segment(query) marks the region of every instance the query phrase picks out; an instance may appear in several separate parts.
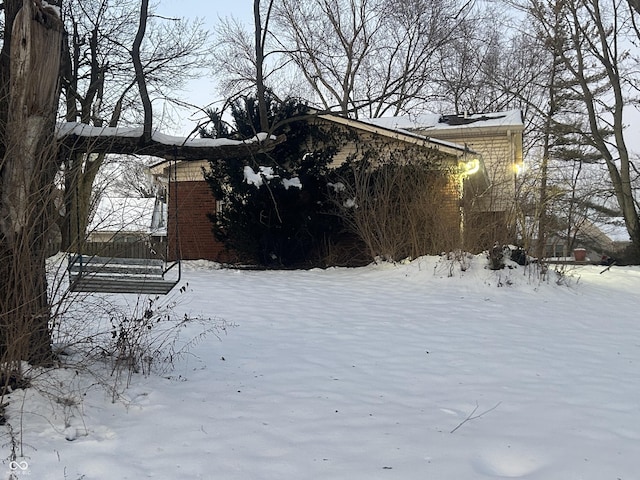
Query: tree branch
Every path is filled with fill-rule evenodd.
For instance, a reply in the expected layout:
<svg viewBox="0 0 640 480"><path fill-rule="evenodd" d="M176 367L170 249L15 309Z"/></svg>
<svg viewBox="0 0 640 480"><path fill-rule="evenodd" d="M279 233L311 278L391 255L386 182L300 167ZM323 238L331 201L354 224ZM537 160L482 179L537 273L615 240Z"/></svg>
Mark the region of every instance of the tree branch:
<svg viewBox="0 0 640 480"><path fill-rule="evenodd" d="M142 139L143 144L151 141L152 131L152 104L148 92L143 68L140 56L140 47L145 34L148 14L148 0L142 0L140 10L140 17L138 30L132 48L131 55L137 79L140 95L144 110L144 127Z"/></svg>
<svg viewBox="0 0 640 480"><path fill-rule="evenodd" d="M476 401L476 405L472 412L461 422L450 432L451 434L458 430L462 426L466 423L473 420L480 418L488 413L496 409L502 402L499 402L491 408L479 414L474 415L477 410L478 410L479 406Z"/></svg>
<svg viewBox="0 0 640 480"><path fill-rule="evenodd" d="M224 139L211 140L203 139L188 140L181 138L155 135L145 142L143 135L137 134L125 135L103 131L99 134L84 133L71 130L67 133L58 134L62 155L68 155L71 151L93 153L147 155L167 159L173 159L187 161L230 159L249 156L270 151L277 145L287 140L284 135L264 140L257 140L239 141Z"/></svg>

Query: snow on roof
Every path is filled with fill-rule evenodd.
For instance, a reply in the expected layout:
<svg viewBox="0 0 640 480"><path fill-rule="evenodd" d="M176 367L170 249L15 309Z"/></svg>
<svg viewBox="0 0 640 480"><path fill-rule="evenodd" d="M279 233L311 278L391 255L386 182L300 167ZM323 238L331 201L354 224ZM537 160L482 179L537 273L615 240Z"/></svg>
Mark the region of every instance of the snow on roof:
<svg viewBox="0 0 640 480"><path fill-rule="evenodd" d="M598 228L613 242L625 243L630 242L630 236L624 222L624 218L620 217L615 217L606 222L602 221L594 221L593 224Z"/></svg>
<svg viewBox="0 0 640 480"><path fill-rule="evenodd" d="M409 129L404 129L393 125L393 122L384 122L383 119L352 119L333 114L322 114L320 118L339 123L346 124L367 130L390 137L397 138L399 134L405 137L405 141L408 139L421 142L428 142L436 146L443 147L458 154L471 151L466 146L453 142L430 137L425 135L421 132L418 133ZM389 117L385 120L394 120L402 117Z"/></svg>
<svg viewBox="0 0 640 480"><path fill-rule="evenodd" d="M511 111L476 114L462 115L448 115L432 114L410 115L364 119L360 121L385 128L396 130L406 130L410 131L419 130L442 130L455 129L469 127L516 127L521 128L524 126L521 110L509 110Z"/></svg>
<svg viewBox="0 0 640 480"><path fill-rule="evenodd" d="M155 205L155 198L137 198L115 197L103 196L100 201L91 221L89 227L89 232L124 232L151 233L152 221Z"/></svg>

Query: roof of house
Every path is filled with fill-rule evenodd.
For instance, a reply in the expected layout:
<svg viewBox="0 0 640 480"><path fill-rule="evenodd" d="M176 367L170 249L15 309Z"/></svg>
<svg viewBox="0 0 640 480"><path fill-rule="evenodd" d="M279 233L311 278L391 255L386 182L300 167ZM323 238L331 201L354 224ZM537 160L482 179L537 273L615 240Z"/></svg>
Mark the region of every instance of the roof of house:
<svg viewBox="0 0 640 480"><path fill-rule="evenodd" d="M332 113L322 113L317 116L324 120L354 128L391 139L436 149L454 156L459 157L466 155L479 155L477 152L462 144L438 138L438 133L455 133L461 131L480 131L500 129L512 129L521 131L524 127L522 112L518 109L511 111L457 115L425 114L375 118L353 119ZM150 170L156 175L162 173L170 162L165 160L150 166ZM428 134L433 131L434 137Z"/></svg>
<svg viewBox="0 0 640 480"><path fill-rule="evenodd" d="M422 131L414 131L408 128L399 128L397 125L401 124L408 127L416 124L411 124L407 121L402 120L403 117L393 117L373 119L351 119L334 114L320 114L319 118L354 128L391 139L438 150L457 158L457 162L472 160L478 163L478 173L468 177L470 182L479 190L483 190L490 186L490 182L482 156L476 151L465 145L425 135ZM496 115L491 121L500 122L499 115ZM431 120L436 121L440 116L431 115ZM488 124L489 120L484 119L482 124ZM428 117L424 116L425 122Z"/></svg>
<svg viewBox="0 0 640 480"><path fill-rule="evenodd" d="M424 133L425 131L444 132L448 130L475 129L486 128L523 129L524 123L521 110L509 110L511 111L456 115L426 114L362 119L363 122L393 130L413 132L418 131Z"/></svg>
<svg viewBox="0 0 640 480"><path fill-rule="evenodd" d="M621 217L609 218L608 221L598 220L593 221L593 226L597 228L613 242L620 243L630 243L630 236L624 222L624 218Z"/></svg>
<svg viewBox="0 0 640 480"><path fill-rule="evenodd" d="M353 119L334 114L320 114L318 117L324 120L340 124L389 138L405 142L437 149L456 156L461 156L467 153L477 153L472 151L467 147L461 144L429 137L406 128L402 128L394 124L393 120L402 117L387 117L386 121L381 121L382 119Z"/></svg>

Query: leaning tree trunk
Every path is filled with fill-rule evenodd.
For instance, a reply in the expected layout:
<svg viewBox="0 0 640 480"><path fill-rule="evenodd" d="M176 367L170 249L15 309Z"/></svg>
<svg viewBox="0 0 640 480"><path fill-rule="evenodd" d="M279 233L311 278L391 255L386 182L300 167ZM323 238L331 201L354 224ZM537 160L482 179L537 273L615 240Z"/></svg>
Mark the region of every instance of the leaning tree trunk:
<svg viewBox="0 0 640 480"><path fill-rule="evenodd" d="M38 1L26 0L14 20L11 37L9 88L9 104L6 128L2 142L6 148L2 162L0 177L0 353L4 368L19 367L20 359L40 364L51 362L51 347L49 325L50 315L45 268L47 235L50 224L51 203L58 163L54 139L55 117L59 96L58 83L63 26L54 9Z"/></svg>

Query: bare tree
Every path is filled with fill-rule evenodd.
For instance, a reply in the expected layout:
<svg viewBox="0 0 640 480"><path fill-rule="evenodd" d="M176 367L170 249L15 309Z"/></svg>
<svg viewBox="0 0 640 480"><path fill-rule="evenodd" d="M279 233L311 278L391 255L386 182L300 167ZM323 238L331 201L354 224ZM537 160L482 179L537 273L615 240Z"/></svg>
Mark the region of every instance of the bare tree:
<svg viewBox="0 0 640 480"><path fill-rule="evenodd" d="M324 109L329 110L336 106L344 113L354 110L356 98L356 89L363 86L362 72L368 67L366 61L374 55L374 39L382 27L381 12L374 11L382 7L374 0L325 2L312 0L304 3L284 1L278 11L279 38L285 43L287 50L314 93L318 102Z"/></svg>
<svg viewBox="0 0 640 480"><path fill-rule="evenodd" d="M140 109L139 79L143 78L147 101L175 102L173 96L185 80L196 74L207 63L206 34L200 23L188 23L183 20L158 18L152 11L147 11L143 20L146 27L142 35L137 35L136 26L140 24L138 0L71 0L65 3L63 13L68 34L65 41L62 90L66 121L79 122L98 127L124 125L142 122L139 111L151 112L150 106ZM93 184L100 168L108 159L105 154L81 150L67 155L65 166L65 209L60 227L65 248L74 248L83 238L90 213L90 205L95 204ZM131 69L133 49L140 60ZM143 125L152 125L148 119L144 119ZM147 142L152 132L145 132Z"/></svg>
<svg viewBox="0 0 640 480"><path fill-rule="evenodd" d="M458 27L470 12L469 2L430 0L394 1L362 0L308 0L302 3L285 0L277 7L278 36L288 57L292 60L315 95L315 99L323 108L357 116L360 111L372 117L404 111L429 97L434 68L440 51L457 37Z"/></svg>
<svg viewBox="0 0 640 480"><path fill-rule="evenodd" d="M575 133L580 136L584 143L593 147L601 156L608 172L616 199L621 211L636 254L640 256L640 221L638 204L634 196L632 176L635 169L625 134L624 110L633 100L629 92L632 79L629 70L629 47L623 41L630 32L630 12L627 4L613 0L567 0L563 5L564 26L567 30L569 50L563 52L561 57L563 64L576 82L575 93L580 99L585 112L584 120Z"/></svg>
<svg viewBox="0 0 640 480"><path fill-rule="evenodd" d="M5 381L9 379L8 373L20 373L22 359L45 365L53 361L49 323L51 310L47 293L46 265L47 241L52 221L51 212L57 175L65 157L77 152L147 154L163 157L172 156L187 159L215 158L241 156L254 151L262 151L269 146L259 142L201 146L188 144L173 144L139 136L123 136L113 132L96 136L89 132L79 132L76 127L56 130L56 113L59 106L63 28L58 6L38 0L6 0L4 4L5 28L0 59L0 247L0 365ZM144 4L139 17L144 18ZM144 61L142 54L135 61ZM152 118L145 109L145 118Z"/></svg>
<svg viewBox="0 0 640 480"><path fill-rule="evenodd" d="M264 20L264 26L261 14L261 4L260 0L254 0L254 19L255 39L254 43L255 47L256 69L256 86L260 127L262 131L269 131L269 125L266 96L267 88L265 84L264 73L265 60L266 52L265 53L266 40L269 30L269 23L273 6L273 0L268 1L267 11Z"/></svg>
<svg viewBox="0 0 640 480"><path fill-rule="evenodd" d="M506 0L505 5L525 13L526 19L518 28L525 43L504 57L518 60L518 50L530 58L529 67L516 69L514 64L505 70L516 80L510 83L506 74L493 75L491 82L500 82L500 87L520 101L522 109L528 111L530 150L529 161L538 168L529 187L537 189L537 199L523 205L537 224L536 255L543 255L548 229L558 227L557 212L562 211L576 220L577 202L583 199L577 191L590 191L584 200L602 189L601 185L585 186L580 178L592 178L596 163L601 162L606 167L616 199L625 218L631 238L637 221L637 206L633 206L632 174L634 167L627 150L622 113L624 108L631 104L634 78L630 70L630 55L623 47L622 39L632 33L628 7L625 2L589 0ZM577 190L571 195L557 193L566 190L568 184ZM608 207L609 201L602 200L601 207ZM524 197L532 198L523 190ZM527 62L517 62L523 67Z"/></svg>
<svg viewBox="0 0 640 480"><path fill-rule="evenodd" d="M461 22L456 36L442 51L439 57L435 82L437 86L436 106L442 111L452 111L458 114L466 112L495 112L510 109L519 109L523 111L525 118L529 119L531 109L533 114L546 102L545 90L548 60L540 42L532 32L528 21L522 22L515 16L509 16L516 12L501 5L483 9L476 15Z"/></svg>
<svg viewBox="0 0 640 480"><path fill-rule="evenodd" d="M286 80L286 60L281 54L273 30L273 9L275 4L274 0L253 0L253 23L250 28L233 17L221 19L216 30L216 40L212 54L213 60L213 75L218 79L221 92L230 104L240 97L247 97L256 95L261 103L267 90L281 98L294 96ZM263 118L266 118L266 101L259 106Z"/></svg>
<svg viewBox="0 0 640 480"><path fill-rule="evenodd" d="M433 0L390 1L372 0L313 0L277 2L254 0L254 12L261 12L255 17L253 36L237 20L224 19L218 29L215 69L222 84L222 93L229 98L255 91L260 83L280 97L298 96L324 110L334 110L356 116L360 114L373 117L404 111L430 97L434 66L442 48L457 36L457 26L470 15L472 2Z"/></svg>
<svg viewBox="0 0 640 480"><path fill-rule="evenodd" d="M150 198L155 196L156 194L151 176L149 172L149 163L138 157L127 155L123 156L115 156L114 160L105 166L105 170L110 170L100 175L100 178L96 181L102 185L104 190L114 192L116 196L135 198Z"/></svg>

